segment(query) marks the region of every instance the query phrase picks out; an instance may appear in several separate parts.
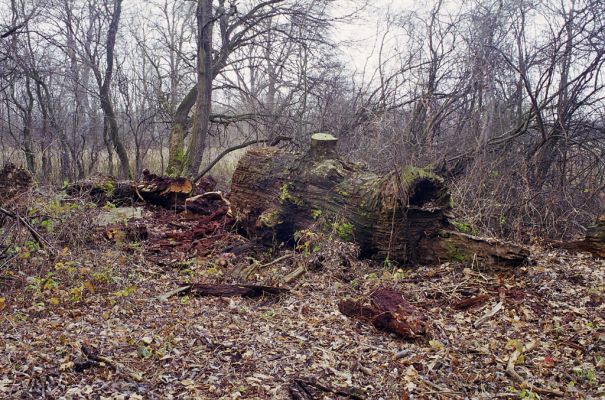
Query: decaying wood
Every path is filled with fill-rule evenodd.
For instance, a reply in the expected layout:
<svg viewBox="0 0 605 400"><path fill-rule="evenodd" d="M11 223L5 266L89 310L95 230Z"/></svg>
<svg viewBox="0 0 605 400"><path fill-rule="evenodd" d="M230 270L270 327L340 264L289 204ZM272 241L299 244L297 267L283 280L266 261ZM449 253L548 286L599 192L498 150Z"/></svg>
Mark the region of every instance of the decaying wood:
<svg viewBox="0 0 605 400"><path fill-rule="evenodd" d="M186 199L192 195L194 190L194 185L189 179L182 177L167 177L149 173L150 172L144 169L141 182L135 185L137 191L145 201L166 207L171 208L184 203Z"/></svg>
<svg viewBox="0 0 605 400"><path fill-rule="evenodd" d="M285 288L257 285L249 285L245 284L241 285L217 284L194 284L187 289L177 292L182 295L189 294L193 294L198 296L233 297L237 296L253 298L265 295L278 295L286 292L289 290Z"/></svg>
<svg viewBox="0 0 605 400"><path fill-rule="evenodd" d="M29 190L33 184L33 178L30 172L24 169L16 167L14 164L8 163L0 171L0 205L4 204L16 196Z"/></svg>
<svg viewBox="0 0 605 400"><path fill-rule="evenodd" d="M474 307L482 305L489 300L490 296L485 294L480 295L467 298L463 299L451 305L453 309L460 310L465 310Z"/></svg>
<svg viewBox="0 0 605 400"><path fill-rule="evenodd" d="M330 233L345 241L353 241L359 244L362 256L370 256L405 263L433 263L450 260L496 265L516 266L526 262L529 252L525 248L491 239L485 239L458 233L450 222L451 201L449 193L443 179L433 173L428 168L404 167L382 176L371 173L359 165L341 160L335 152L336 137L325 134L314 134L311 150L302 156L273 147L256 148L248 151L239 162L233 176L230 199L238 224L247 235L269 243L294 243L294 232L307 229L320 230Z"/></svg>
<svg viewBox="0 0 605 400"><path fill-rule="evenodd" d="M599 258L605 258L605 215L599 217L593 225L588 227L584 239L579 241L574 241L567 243L559 243L558 246L574 252L588 252Z"/></svg>
<svg viewBox="0 0 605 400"><path fill-rule="evenodd" d="M421 312L406 301L402 294L387 288L381 288L372 293L371 298L371 305L366 305L364 301L345 300L339 303L339 309L342 314L368 322L378 329L384 331L395 334L405 339L413 339L426 332L426 318Z"/></svg>
<svg viewBox="0 0 605 400"><path fill-rule="evenodd" d="M210 192L195 196L185 199L184 210L193 214L206 215L210 214L219 208L226 206L228 209L230 206L230 202L223 196L222 192Z"/></svg>
<svg viewBox="0 0 605 400"><path fill-rule="evenodd" d="M93 202L101 206L105 205L108 202L120 206L129 206L139 201L140 199L137 194L132 181L119 181L115 178L110 176L97 176L89 179L73 182L65 187L65 192L70 196L85 196Z"/></svg>
<svg viewBox="0 0 605 400"><path fill-rule="evenodd" d="M65 189L67 194L73 196L86 195L94 202L100 205L110 202L116 205L131 205L135 203L144 202L180 211L188 211L192 213L205 215L216 208L216 202L229 203L220 192L212 192L216 186L216 182L212 177L207 176L200 180L196 186L189 179L182 177L171 177L152 174L144 169L141 181L119 181L112 177L106 176L100 176L81 181L71 183Z"/></svg>

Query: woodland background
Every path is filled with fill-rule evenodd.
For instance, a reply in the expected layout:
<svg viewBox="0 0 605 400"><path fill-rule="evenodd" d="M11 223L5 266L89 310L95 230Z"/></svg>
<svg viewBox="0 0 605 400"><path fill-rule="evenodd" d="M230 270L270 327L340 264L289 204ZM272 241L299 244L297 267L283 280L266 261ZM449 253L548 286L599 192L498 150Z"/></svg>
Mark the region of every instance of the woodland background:
<svg viewBox="0 0 605 400"><path fill-rule="evenodd" d="M0 0L0 161L25 165L41 183L58 185L100 173L137 178L145 167L153 172L194 176L224 150L243 144L269 142L282 135L292 139L288 146L303 151L311 132L326 131L339 137L339 154L381 173L398 164L432 165L448 179L460 218L469 231L525 241L539 237L561 238L582 233L585 226L603 212L605 180L605 117L603 65L605 58L605 4L599 0L431 0L406 6L335 0L194 1L160 0L125 2L118 0ZM211 171L227 189L231 173L243 149L229 153Z"/></svg>

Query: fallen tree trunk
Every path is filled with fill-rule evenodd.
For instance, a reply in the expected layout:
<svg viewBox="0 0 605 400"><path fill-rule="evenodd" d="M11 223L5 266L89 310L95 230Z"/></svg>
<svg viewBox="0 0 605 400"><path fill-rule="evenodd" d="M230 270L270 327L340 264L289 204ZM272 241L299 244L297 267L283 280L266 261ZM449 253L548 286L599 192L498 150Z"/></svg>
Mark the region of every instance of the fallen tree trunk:
<svg viewBox="0 0 605 400"><path fill-rule="evenodd" d="M457 232L449 221L451 208L450 195L442 179L426 168L406 167L381 176L371 173L359 165L340 160L335 151L336 138L326 134L314 134L310 152L302 156L273 147L256 148L248 151L240 161L233 176L230 199L238 224L248 235L272 243L278 242L294 243L295 232L310 229L331 233L345 241L353 241L359 244L362 255L405 263L435 263L449 260L475 262L491 265L517 266L525 262L529 254L526 248L492 239L484 239Z"/></svg>
<svg viewBox="0 0 605 400"><path fill-rule="evenodd" d="M66 191L71 196L86 195L94 202L100 205L110 202L116 205L131 205L137 202L146 202L168 208L178 208L183 212L186 199L196 194L214 188L216 182L211 177L200 181L200 186L195 186L189 179L181 177L169 177L152 174L144 169L141 181L118 181L114 177L104 176L97 177L87 180L75 182L67 186Z"/></svg>
<svg viewBox="0 0 605 400"><path fill-rule="evenodd" d="M583 240L566 243L561 244L561 247L574 252L588 252L599 258L605 258L605 215L598 218L594 225L588 227L585 236Z"/></svg>

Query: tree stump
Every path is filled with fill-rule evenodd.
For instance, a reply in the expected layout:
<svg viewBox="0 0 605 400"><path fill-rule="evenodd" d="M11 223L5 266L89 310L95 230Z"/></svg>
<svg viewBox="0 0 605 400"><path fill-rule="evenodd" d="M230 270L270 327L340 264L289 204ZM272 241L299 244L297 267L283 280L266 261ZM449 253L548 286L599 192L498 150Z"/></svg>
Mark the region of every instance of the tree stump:
<svg viewBox="0 0 605 400"><path fill-rule="evenodd" d="M275 147L263 147L249 150L240 161L233 175L230 199L237 223L247 235L269 243L282 242L293 243L297 232L309 229L331 233L343 240L359 243L362 255L403 263L431 263L449 260L462 261L477 261L492 265L519 265L525 262L529 254L526 248L495 240L478 238L455 231L449 220L451 208L450 195L443 180L427 168L408 167L398 168L383 176L378 176L359 165L341 160L335 150L336 138L328 134L314 134L311 139L311 149L304 155L290 153Z"/></svg>
<svg viewBox="0 0 605 400"><path fill-rule="evenodd" d="M2 205L16 196L29 190L33 184L33 178L31 173L25 169L16 167L14 164L8 163L0 171L0 205Z"/></svg>

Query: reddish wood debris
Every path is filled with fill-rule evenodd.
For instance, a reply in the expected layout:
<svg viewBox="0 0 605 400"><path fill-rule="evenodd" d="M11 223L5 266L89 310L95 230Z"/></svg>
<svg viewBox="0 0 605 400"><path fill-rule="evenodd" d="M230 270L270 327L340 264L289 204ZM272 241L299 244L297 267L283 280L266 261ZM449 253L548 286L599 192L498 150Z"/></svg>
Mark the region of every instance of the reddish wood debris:
<svg viewBox="0 0 605 400"><path fill-rule="evenodd" d="M366 305L362 302L350 300L346 300L339 303L339 309L341 313L350 317L360 319L372 324L377 329L392 333L406 339L413 339L422 334L426 333L426 317L417 309L406 301L401 293L391 289L385 288L381 288L372 293L371 298L371 305Z"/></svg>
<svg viewBox="0 0 605 400"><path fill-rule="evenodd" d="M462 299L452 304L452 308L459 310L464 310L481 305L488 301L491 296L484 294L480 295Z"/></svg>

